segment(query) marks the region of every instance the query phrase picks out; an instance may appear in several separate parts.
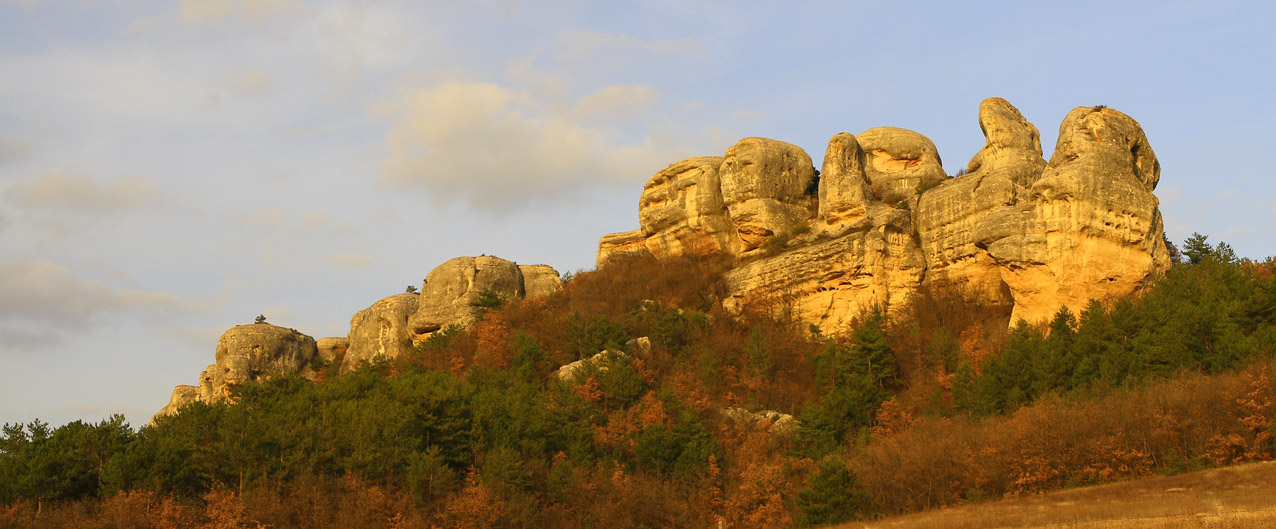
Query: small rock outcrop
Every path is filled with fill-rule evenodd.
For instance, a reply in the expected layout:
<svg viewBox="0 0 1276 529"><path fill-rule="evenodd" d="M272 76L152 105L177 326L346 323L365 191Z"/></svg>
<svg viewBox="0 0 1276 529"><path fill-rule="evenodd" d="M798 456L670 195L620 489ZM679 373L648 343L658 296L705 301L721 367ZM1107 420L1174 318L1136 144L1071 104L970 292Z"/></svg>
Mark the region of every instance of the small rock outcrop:
<svg viewBox="0 0 1276 529"><path fill-rule="evenodd" d="M467 325L473 318L473 311L486 291L504 300L515 300L548 295L562 287L557 271L545 265L520 266L510 261L492 256L475 257L457 257L446 262L429 272L420 291L419 305L408 321L413 343L417 344L433 333L453 324ZM529 294L525 272L530 272L532 286Z"/></svg>
<svg viewBox="0 0 1276 529"><path fill-rule="evenodd" d="M314 339L295 330L264 323L256 323L233 327L225 332L218 341L215 353L215 362L200 374L198 387L190 386L176 386L168 404L156 416L174 413L183 406L195 400L211 403L224 400L229 396L231 386L258 382L270 376L284 374L298 374L308 377L314 376L310 363L317 353L317 347Z"/></svg>
<svg viewBox="0 0 1276 529"><path fill-rule="evenodd" d="M765 422L769 424L768 430L771 434L780 435L786 435L795 431L798 425L798 421L794 416L773 410L763 410L756 412L751 412L744 408L730 407L720 410L721 416L728 422L736 424L755 424Z"/></svg>
<svg viewBox="0 0 1276 529"><path fill-rule="evenodd" d="M1091 298L1109 302L1134 292L1170 265L1157 201L1153 194L1160 168L1140 126L1125 114L1101 107L1078 107L1065 117L1051 161L1043 159L1039 130L1005 99L991 97L980 104L978 118L987 143L967 164L965 175L947 177L933 142L917 132L891 127L872 128L855 135L840 132L829 140L815 197L811 194L810 156L788 143L749 137L728 149L716 171L720 194L712 190L714 157L693 158L675 164L651 177L639 204L642 229L603 237L598 251L598 266L620 253L648 253L655 256L726 254L736 259L723 278L729 294L722 302L733 313L760 302L838 334L869 307L899 308L922 287L953 288L975 302L1004 308L1007 320L1043 321L1065 305L1078 312Z"/></svg>
<svg viewBox="0 0 1276 529"><path fill-rule="evenodd" d="M408 322L409 318L418 311L419 294L414 293L405 293L384 298L352 316L348 338L348 346L342 365L343 372L355 369L366 362L394 359L412 350L412 334Z"/></svg>
<svg viewBox="0 0 1276 529"><path fill-rule="evenodd" d="M592 356L563 365L551 374L555 379L567 382L575 381L578 377L591 370L606 371L610 363L627 360L629 356L623 352L611 350L604 350Z"/></svg>
<svg viewBox="0 0 1276 529"><path fill-rule="evenodd" d="M346 337L327 337L316 340L317 350L317 354L322 361L326 364L337 362L343 359L350 346L350 340Z"/></svg>

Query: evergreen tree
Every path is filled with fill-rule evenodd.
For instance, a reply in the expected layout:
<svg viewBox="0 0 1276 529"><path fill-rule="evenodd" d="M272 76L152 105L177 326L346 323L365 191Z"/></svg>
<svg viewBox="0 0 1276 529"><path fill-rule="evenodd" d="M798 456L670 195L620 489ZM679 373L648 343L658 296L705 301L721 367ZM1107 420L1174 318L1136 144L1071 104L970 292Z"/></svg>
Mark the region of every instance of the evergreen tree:
<svg viewBox="0 0 1276 529"><path fill-rule="evenodd" d="M857 475L836 458L828 458L820 463L818 471L812 476L807 488L800 491L795 501L801 512L796 518L798 526L807 526L833 524L845 522L854 518L865 509L867 501L863 494L857 491Z"/></svg>

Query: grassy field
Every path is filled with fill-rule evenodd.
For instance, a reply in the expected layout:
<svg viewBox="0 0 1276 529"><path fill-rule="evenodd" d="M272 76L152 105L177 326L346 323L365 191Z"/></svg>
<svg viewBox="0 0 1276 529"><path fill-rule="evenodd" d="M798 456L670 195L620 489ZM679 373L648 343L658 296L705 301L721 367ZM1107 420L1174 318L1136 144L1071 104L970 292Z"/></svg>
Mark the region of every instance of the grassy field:
<svg viewBox="0 0 1276 529"><path fill-rule="evenodd" d="M838 529L957 529L1011 528L1144 529L1255 529L1276 527L1276 462L1264 462L1185 474L1062 491L1043 495L963 506L874 521L840 525Z"/></svg>

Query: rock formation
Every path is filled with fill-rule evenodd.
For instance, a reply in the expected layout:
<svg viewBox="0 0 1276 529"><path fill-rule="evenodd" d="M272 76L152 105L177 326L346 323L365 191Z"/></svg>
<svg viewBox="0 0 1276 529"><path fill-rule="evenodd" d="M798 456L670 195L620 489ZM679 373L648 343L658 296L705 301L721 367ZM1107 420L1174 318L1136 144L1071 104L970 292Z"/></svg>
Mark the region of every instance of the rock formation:
<svg viewBox="0 0 1276 529"><path fill-rule="evenodd" d="M486 291L504 300L514 300L547 295L561 288L561 280L555 270L545 265L524 266L493 256L475 257L457 257L442 264L428 274L421 289L419 306L408 320L414 344L418 344L431 334L453 324L466 324L472 321L474 308ZM525 272L530 272L531 282L530 297Z"/></svg>
<svg viewBox="0 0 1276 529"><path fill-rule="evenodd" d="M920 287L956 288L973 302L1004 307L1010 321L1047 319L1065 304L1077 312L1092 298L1107 302L1131 294L1169 266L1156 199L1152 194L1160 169L1138 123L1118 111L1080 106L1065 117L1050 164L1043 159L1039 130L1005 99L990 98L979 105L979 123L987 140L960 177L946 177L935 145L921 133L890 127L871 128L857 135L842 132L829 139L816 195L811 197L810 158L794 145L760 138L747 138L728 149L715 173L713 157L685 159L656 174L646 185L639 203L640 230L602 237L598 254L599 267L621 253L648 253L657 257L724 253L737 259L724 278L729 294L722 303L735 313L756 302L790 312L832 333L843 332L865 309L878 304L889 310L902 306Z"/></svg>
<svg viewBox="0 0 1276 529"><path fill-rule="evenodd" d="M349 348L350 340L346 337L326 337L316 340L318 357L326 364L341 361Z"/></svg>
<svg viewBox="0 0 1276 529"><path fill-rule="evenodd" d="M263 323L234 326L225 332L219 339L215 353L215 362L202 372L199 378L199 386L176 386L168 404L156 416L174 413L183 406L196 400L211 403L224 400L230 395L230 388L236 385L258 382L270 376L282 374L298 374L308 377L312 377L311 362L317 353L317 347L314 339L295 330Z"/></svg>
<svg viewBox="0 0 1276 529"><path fill-rule="evenodd" d="M373 362L379 359L393 359L412 350L413 345L408 320L418 309L419 294L413 293L404 293L383 298L367 308L357 313L352 317L348 337L348 347L341 368L343 372L352 370L367 362Z"/></svg>

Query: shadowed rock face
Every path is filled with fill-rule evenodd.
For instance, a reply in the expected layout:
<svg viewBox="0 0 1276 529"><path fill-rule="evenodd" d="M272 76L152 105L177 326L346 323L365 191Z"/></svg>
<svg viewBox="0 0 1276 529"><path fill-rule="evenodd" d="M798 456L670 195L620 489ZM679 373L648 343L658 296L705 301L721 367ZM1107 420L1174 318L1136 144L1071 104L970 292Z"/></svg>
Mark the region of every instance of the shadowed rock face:
<svg viewBox="0 0 1276 529"><path fill-rule="evenodd" d="M348 336L348 347L342 365L342 371L349 371L355 369L365 362L374 362L380 359L394 359L413 350L412 333L407 320L418 310L419 295L414 293L405 293L388 297L378 301L368 308L357 313L351 320L351 327Z"/></svg>
<svg viewBox="0 0 1276 529"><path fill-rule="evenodd" d="M350 343L348 337L327 337L316 340L317 354L323 362L330 363L341 359L349 349Z"/></svg>
<svg viewBox="0 0 1276 529"><path fill-rule="evenodd" d="M717 173L730 227L718 227L717 204L710 188L712 158L696 158L673 165L649 181L639 208L643 229L602 238L598 263L622 250L657 255L729 253L740 260L725 276L728 309L740 310L752 300L763 300L836 334L873 303L897 308L923 285L958 288L973 302L1004 306L1009 317L1041 322L1065 304L1079 311L1092 297L1107 302L1132 293L1169 266L1154 190L1160 167L1137 122L1115 110L1084 107L1073 110L1062 123L1058 144L1048 165L1043 158L1039 130L1005 99L991 97L980 104L978 116L987 143L967 164L968 174L947 178L933 143L920 133L889 127L872 128L856 135L841 132L831 138L825 154L816 208L805 195L808 159L797 147L772 140L748 137L729 149ZM773 235L786 235L787 243L761 252L754 249ZM809 232L792 231L811 217L812 208L818 212ZM740 245L689 241L723 241L737 235ZM693 187L696 207L687 204Z"/></svg>

